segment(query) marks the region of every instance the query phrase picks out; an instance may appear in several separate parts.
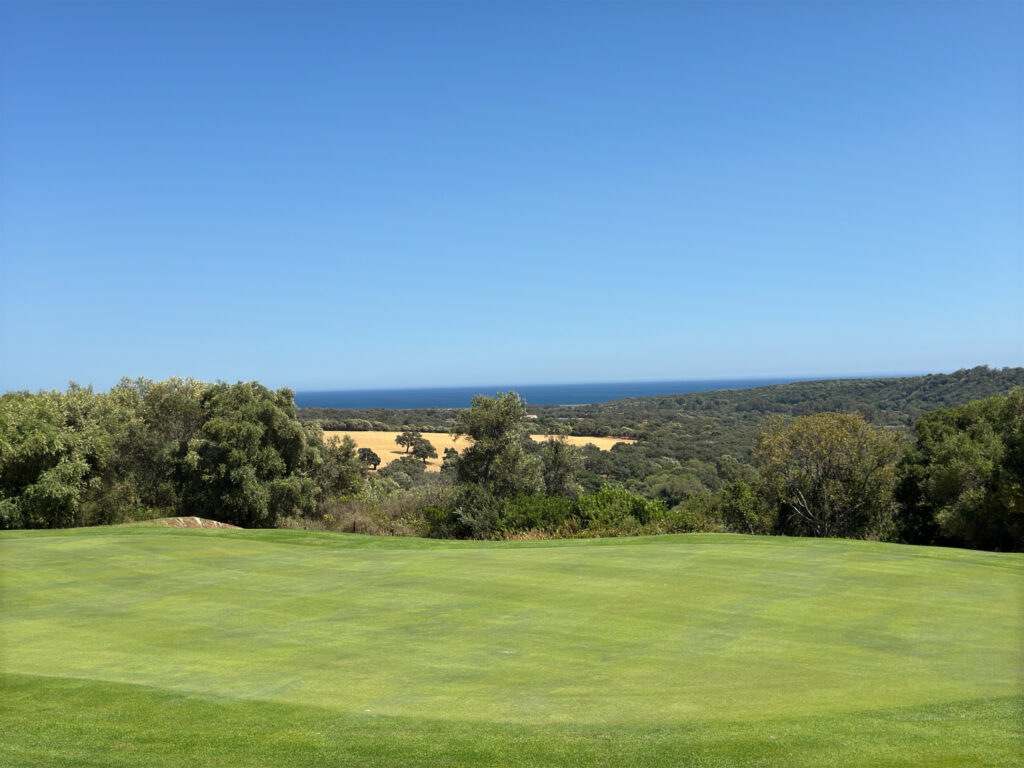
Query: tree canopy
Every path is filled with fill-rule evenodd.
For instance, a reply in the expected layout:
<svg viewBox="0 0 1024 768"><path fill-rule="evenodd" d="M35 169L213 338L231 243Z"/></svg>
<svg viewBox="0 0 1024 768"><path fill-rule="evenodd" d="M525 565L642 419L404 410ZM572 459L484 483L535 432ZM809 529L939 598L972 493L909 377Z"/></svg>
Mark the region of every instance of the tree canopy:
<svg viewBox="0 0 1024 768"><path fill-rule="evenodd" d="M408 454L414 446L417 440L423 439L420 431L411 430L407 430L395 437L395 443L405 448Z"/></svg>
<svg viewBox="0 0 1024 768"><path fill-rule="evenodd" d="M859 414L821 413L796 419L789 423L779 421L759 436L754 452L768 495L781 509L782 532L816 536L889 536L895 512L893 492L898 479L896 469L903 445L902 434L896 431L873 427Z"/></svg>
<svg viewBox="0 0 1024 768"><path fill-rule="evenodd" d="M0 525L11 528L87 525L166 515L196 515L244 526L273 526L281 517L312 514L319 499L357 489L362 479L352 440L325 444L320 430L298 422L291 389L272 391L254 382L204 384L193 380L173 379L163 382L125 380L104 395L72 385L67 392L9 393L0 397Z"/></svg>
<svg viewBox="0 0 1024 768"><path fill-rule="evenodd" d="M372 469L376 470L381 461L381 459L379 455L371 449L363 447L358 449L357 457L362 464Z"/></svg>
<svg viewBox="0 0 1024 768"><path fill-rule="evenodd" d="M1024 388L1017 388L1008 395L978 400L956 408L938 410L923 416L916 425L916 444L905 466L905 479L899 494L907 509L907 537L912 540L927 539L936 534L941 542L974 548L1016 550L1024 549Z"/></svg>
<svg viewBox="0 0 1024 768"><path fill-rule="evenodd" d="M496 496L530 495L543 489L542 463L524 450L526 406L517 393L511 391L494 397L474 396L471 408L459 412L454 433L472 438L472 444L462 451L458 459L458 477L461 482L481 485Z"/></svg>

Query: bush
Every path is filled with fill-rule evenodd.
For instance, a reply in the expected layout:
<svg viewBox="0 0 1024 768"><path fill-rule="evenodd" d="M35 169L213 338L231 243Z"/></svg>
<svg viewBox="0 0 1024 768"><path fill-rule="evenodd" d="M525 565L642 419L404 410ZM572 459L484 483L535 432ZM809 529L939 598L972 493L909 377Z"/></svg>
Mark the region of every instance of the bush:
<svg viewBox="0 0 1024 768"><path fill-rule="evenodd" d="M763 497L744 481L740 480L731 484L714 496L718 509L718 517L728 530L738 533L766 535L773 532L777 523L777 509L768 504Z"/></svg>
<svg viewBox="0 0 1024 768"><path fill-rule="evenodd" d="M594 494L580 496L577 500L577 514L585 526L610 530L629 529L658 522L666 515L665 505L661 501L648 499L639 494L633 493L619 485L607 484Z"/></svg>
<svg viewBox="0 0 1024 768"><path fill-rule="evenodd" d="M505 501L501 508L498 527L503 534L532 530L552 531L563 525L575 515L576 504L570 499L558 496L549 497L547 496L533 495L513 498Z"/></svg>

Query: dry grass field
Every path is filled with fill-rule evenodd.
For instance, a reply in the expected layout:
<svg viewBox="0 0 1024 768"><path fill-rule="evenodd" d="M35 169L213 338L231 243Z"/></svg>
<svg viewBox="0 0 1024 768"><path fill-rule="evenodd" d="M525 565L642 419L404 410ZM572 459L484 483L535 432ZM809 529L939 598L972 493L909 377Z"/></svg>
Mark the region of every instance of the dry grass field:
<svg viewBox="0 0 1024 768"><path fill-rule="evenodd" d="M381 457L381 467L405 454L405 449L395 444L395 438L402 433L398 431L324 431L324 439L329 440L335 437L339 438L350 436L360 448L364 447L369 448ZM427 471L439 471L445 448L452 447L459 451L470 443L469 439L461 436L456 442L451 434L444 433L423 433L423 436L433 444L438 453L438 458L428 461ZM602 450L607 450L617 443L634 441L605 437L591 437L569 436L568 441L573 444L581 446L592 443ZM537 440L542 440L541 436L533 436Z"/></svg>

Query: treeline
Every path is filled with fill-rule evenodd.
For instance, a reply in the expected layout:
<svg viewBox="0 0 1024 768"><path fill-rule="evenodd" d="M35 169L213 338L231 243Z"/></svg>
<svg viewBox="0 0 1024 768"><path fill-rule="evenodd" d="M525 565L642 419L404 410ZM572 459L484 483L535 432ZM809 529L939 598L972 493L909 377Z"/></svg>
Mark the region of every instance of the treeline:
<svg viewBox="0 0 1024 768"><path fill-rule="evenodd" d="M1024 367L994 369L986 365L951 373L892 378L867 378L809 381L754 388L623 399L582 406L531 406L530 411L542 419L556 419L569 423L572 434L617 435L623 432L647 438L659 429L673 424L690 425L698 436L702 428L714 429L745 427L758 431L764 420L779 416L794 417L824 412L860 413L869 423L910 428L923 413L1007 392L1016 386L1024 386Z"/></svg>
<svg viewBox="0 0 1024 768"><path fill-rule="evenodd" d="M292 390L272 391L256 383L208 384L185 378L158 382L126 379L105 394L73 385L66 392L10 393L0 396L0 528L48 528L108 524L166 516L193 515L247 527L271 527L284 517L313 514L330 497L358 490L362 473L351 442L325 445L320 430L297 421Z"/></svg>
<svg viewBox="0 0 1024 768"><path fill-rule="evenodd" d="M325 430L348 431L405 431L438 432L446 431L455 425L458 409L438 408L410 409L345 409L307 407L298 409L299 419L305 423L315 423Z"/></svg>
<svg viewBox="0 0 1024 768"><path fill-rule="evenodd" d="M664 501L670 508L695 495L717 492L738 479L749 479L754 462L753 451L758 435L779 418L788 419L828 412L857 413L874 426L890 428L909 436L916 421L926 412L961 405L972 400L1006 393L1016 386L1024 386L1024 368L993 369L982 366L953 373L903 378L814 381L743 390L731 390L619 400L590 406L568 407L546 406L530 407L539 422L563 425L571 434L630 435L639 439L636 443L616 445L610 452L590 449L586 454L584 486L592 490L608 479L619 482L638 494Z"/></svg>
<svg viewBox="0 0 1024 768"><path fill-rule="evenodd" d="M571 435L651 439L660 429L677 426L717 454L749 452L752 440L768 418L779 416L799 416L822 412L861 413L870 423L910 428L923 413L1006 392L1024 384L1024 368L994 368L979 366L946 374L890 378L868 378L810 381L753 388L630 398L585 405L529 405L528 412L533 418L527 427L532 434L546 434L565 428ZM353 431L392 430L446 431L455 425L458 409L438 408L410 409L344 409L307 407L298 410L300 421L318 423L325 429Z"/></svg>
<svg viewBox="0 0 1024 768"><path fill-rule="evenodd" d="M737 480L750 478L754 462L752 452L757 436L777 418L792 418L826 412L858 413L870 424L895 428L909 435L921 414L1008 392L1016 386L1024 386L1024 368L992 368L981 366L945 374L897 378L851 379L803 382L740 390L728 390L626 399L590 405L572 406L529 405L525 429L536 436L564 432L572 435L631 437L638 442L618 445L611 450L584 449L584 466L578 481L591 494L610 480L621 484L634 493L664 502L669 509L693 496L718 491ZM448 431L455 425L458 411L440 408L390 411L382 409L356 411L308 408L299 410L299 418L327 429Z"/></svg>
<svg viewBox="0 0 1024 768"><path fill-rule="evenodd" d="M446 448L441 472L426 472L426 458L437 452L427 439L410 433L410 454L374 472L380 458L349 440L325 442L318 426L299 422L291 390L271 391L256 383L214 384L177 379L166 381L126 380L105 394L72 385L66 392L10 393L0 397L0 527L63 527L121 522L173 515L196 515L247 527L309 527L369 533L466 538L537 538L712 531L809 536L836 536L1005 550L1024 550L1024 388L921 415L909 432L900 425L873 424L863 413L825 412L771 419L752 439L744 460L725 453L714 461L690 460L639 480L614 476L634 471L625 445L606 452L572 446L561 436L532 440L526 404L514 393L474 398L471 408L456 412L450 432L471 438L461 454Z"/></svg>
<svg viewBox="0 0 1024 768"><path fill-rule="evenodd" d="M513 392L495 398L477 397L471 408L458 414L455 431L474 438L473 447L460 454L448 450L440 474L425 473L419 461L404 458L381 470L359 494L325 511L319 526L353 531L463 538L541 538L713 531L800 536L843 537L1016 551L1024 549L1024 389L923 415L909 434L897 427L872 425L862 414L828 412L772 421L753 441L750 463L723 462L722 471L730 476L713 491L699 483L681 492L677 502L644 495L608 478L596 488L586 489L586 451L555 437L538 444L526 434L525 406Z"/></svg>
<svg viewBox="0 0 1024 768"><path fill-rule="evenodd" d="M457 412L451 433L471 438L461 453L447 447L440 473L425 472L425 463L412 455L401 457L367 478L360 492L327 505L316 520L296 519L289 524L355 532L449 538L537 538L639 534L693 530L693 526L676 518L662 502L648 499L611 482L590 494L577 482L585 461L582 449L567 442L563 436L551 436L538 443L528 435L526 404L512 391L495 397L475 396L470 408ZM426 438L410 435L414 442Z"/></svg>

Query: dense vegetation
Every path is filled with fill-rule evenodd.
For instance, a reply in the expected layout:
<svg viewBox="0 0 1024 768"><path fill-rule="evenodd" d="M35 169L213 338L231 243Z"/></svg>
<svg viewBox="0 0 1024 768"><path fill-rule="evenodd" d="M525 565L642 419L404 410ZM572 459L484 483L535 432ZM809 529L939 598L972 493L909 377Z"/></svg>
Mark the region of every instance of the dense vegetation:
<svg viewBox="0 0 1024 768"><path fill-rule="evenodd" d="M472 542L370 537L283 530L189 531L152 527L0 532L0 621L1 764L5 766L195 766L204 768L306 766L698 766L729 768L852 766L1016 766L1020 764L1020 641L1024 626L1019 600L1024 561L1020 555L895 546L875 542L711 535L543 542Z"/></svg>
<svg viewBox="0 0 1024 768"><path fill-rule="evenodd" d="M689 439L691 453L681 458L716 456L730 451L738 455L749 453L754 437L767 419L778 416L792 417L832 411L862 414L872 424L911 427L923 413L999 394L1024 384L1024 367L996 369L980 366L947 374L886 378L820 380L753 388L622 399L586 405L529 405L529 431L534 434L548 434L557 427L567 428L570 435L640 437L650 441L661 429L674 428ZM457 409L434 408L416 409L340 409L307 407L298 410L299 420L319 423L324 429L348 431L393 430L446 431L456 424Z"/></svg>
<svg viewBox="0 0 1024 768"><path fill-rule="evenodd" d="M89 525L182 514L209 517L247 527L319 527L346 531L458 538L541 538L708 531L863 538L1007 550L1024 549L1024 388L1010 389L1024 370L978 368L948 376L897 380L842 381L620 401L591 407L579 418L531 414L515 392L475 398L470 409L445 413L450 431L471 439L461 454L447 448L440 474L424 471L436 448L408 423L397 439L409 453L383 468L373 451L357 451L351 440L324 444L319 422L301 422L290 390L271 391L255 383L205 384L189 380L125 381L106 394L72 386L67 392L11 393L0 398L0 525L9 528ZM605 452L571 446L562 436L589 420L631 424L640 441ZM910 417L927 403L949 403L1003 386L1006 393ZM695 436L688 431L703 419L714 425ZM531 439L538 424L553 437Z"/></svg>
<svg viewBox="0 0 1024 768"><path fill-rule="evenodd" d="M198 515L248 527L273 527L281 517L314 514L317 506L331 496L353 492L361 482L360 469L352 442L325 444L317 428L297 422L291 390L271 391L257 383L210 384L180 379L158 382L126 379L105 394L73 385L65 392L9 393L0 398L0 527L29 528L84 526L173 515Z"/></svg>
<svg viewBox="0 0 1024 768"><path fill-rule="evenodd" d="M594 492L607 480L613 480L644 496L662 500L670 507L697 493L716 491L738 479L748 479L756 437L778 417L791 418L826 412L859 413L872 425L894 427L908 434L923 413L1005 393L1024 384L1024 368L995 369L981 366L945 374L910 377L813 381L756 388L625 399L581 406L529 405L527 431L538 436L563 432L574 435L640 438L637 443L617 445L611 452L589 449L584 452L585 465L578 479L586 491ZM393 430L448 431L456 425L457 409L383 410L351 410L300 408L299 420L338 430Z"/></svg>

